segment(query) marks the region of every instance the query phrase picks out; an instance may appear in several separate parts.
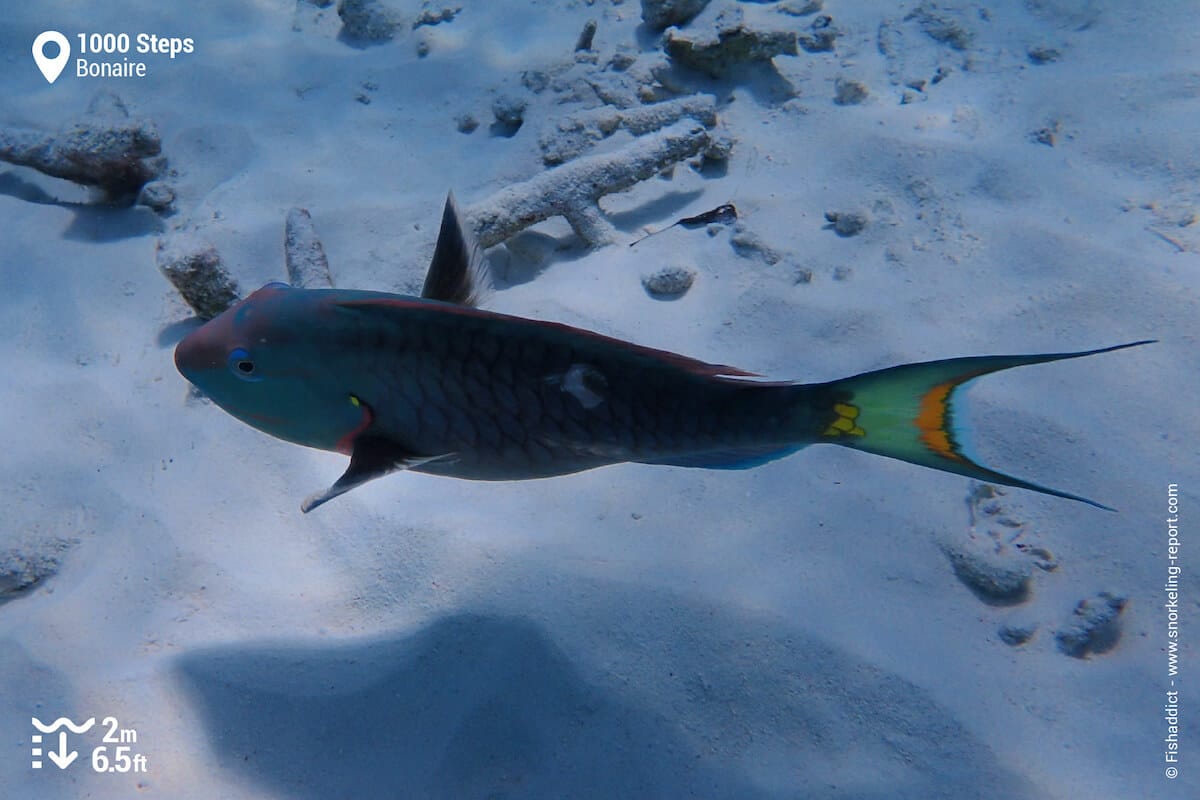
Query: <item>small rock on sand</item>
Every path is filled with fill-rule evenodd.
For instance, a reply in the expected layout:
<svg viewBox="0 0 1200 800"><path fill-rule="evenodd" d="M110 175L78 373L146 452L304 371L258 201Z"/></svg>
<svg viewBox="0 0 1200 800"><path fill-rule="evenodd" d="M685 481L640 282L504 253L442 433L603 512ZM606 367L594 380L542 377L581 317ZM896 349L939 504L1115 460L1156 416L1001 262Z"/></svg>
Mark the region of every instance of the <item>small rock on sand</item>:
<svg viewBox="0 0 1200 800"><path fill-rule="evenodd" d="M1035 636L1039 626L1035 623L1006 623L999 628L998 635L1005 644L1015 647L1028 643Z"/></svg>
<svg viewBox="0 0 1200 800"><path fill-rule="evenodd" d="M831 228L841 237L852 237L862 232L870 221L866 211L830 211L825 213L825 218Z"/></svg>
<svg viewBox="0 0 1200 800"><path fill-rule="evenodd" d="M687 23L707 7L709 0L642 0L642 18L646 25L655 30L661 30L673 25L681 25Z"/></svg>
<svg viewBox="0 0 1200 800"><path fill-rule="evenodd" d="M475 116L469 113L463 113L455 118L456 129L460 132L467 134L471 133L479 127L479 121Z"/></svg>
<svg viewBox="0 0 1200 800"><path fill-rule="evenodd" d="M1012 605L1023 602L1027 598L1033 564L1031 559L991 534L972 533L960 539L947 539L941 543L941 548L949 560L957 577L983 601L992 605Z"/></svg>
<svg viewBox="0 0 1200 800"><path fill-rule="evenodd" d="M401 23L401 14L389 4L380 0L339 0L337 10L343 26L342 32L345 37L359 42L374 43L386 42L394 38Z"/></svg>
<svg viewBox="0 0 1200 800"><path fill-rule="evenodd" d="M668 266L642 277L642 284L649 295L658 298L673 298L681 296L691 287L695 279L696 272L688 267L680 266Z"/></svg>
<svg viewBox="0 0 1200 800"><path fill-rule="evenodd" d="M1079 602L1066 622L1056 631L1055 636L1059 648L1063 653L1076 658L1084 658L1093 653L1104 653L1115 647L1120 637L1120 616L1127 602L1126 597L1103 591Z"/></svg>
<svg viewBox="0 0 1200 800"><path fill-rule="evenodd" d="M525 113L528 103L526 97L516 94L502 93L493 100L492 109L495 121L492 127L493 134L508 137L513 136L523 126Z"/></svg>
<svg viewBox="0 0 1200 800"><path fill-rule="evenodd" d="M741 64L770 62L776 55L798 55L798 36L796 31L786 28L761 28L744 21L740 12L735 9L730 13L722 12L706 29L681 31L675 27L667 31L664 48L673 61L717 78L728 76L735 67Z"/></svg>
<svg viewBox="0 0 1200 800"><path fill-rule="evenodd" d="M834 100L835 104L844 106L861 104L869 95L869 91L866 85L859 81L842 78L838 78L835 83L835 95Z"/></svg>

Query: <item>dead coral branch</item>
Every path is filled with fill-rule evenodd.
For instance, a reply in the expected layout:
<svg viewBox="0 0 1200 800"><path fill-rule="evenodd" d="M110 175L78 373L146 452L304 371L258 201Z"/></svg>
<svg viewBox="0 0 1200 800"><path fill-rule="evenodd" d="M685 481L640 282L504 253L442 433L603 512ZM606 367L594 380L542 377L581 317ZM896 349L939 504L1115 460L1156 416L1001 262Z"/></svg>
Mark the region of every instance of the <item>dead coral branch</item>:
<svg viewBox="0 0 1200 800"><path fill-rule="evenodd" d="M201 320L206 320L217 316L239 300L241 293L236 281L225 267L219 254L213 246L193 234L181 232L161 238L158 243L156 257L159 268Z"/></svg>
<svg viewBox="0 0 1200 800"><path fill-rule="evenodd" d="M0 160L17 165L30 167L47 175L104 190L110 198L133 200L144 185L161 174L165 167L165 159L160 157L161 141L153 123L130 118L122 102L116 96L100 95L87 114L72 126L56 133L20 128L0 128Z"/></svg>
<svg viewBox="0 0 1200 800"><path fill-rule="evenodd" d="M308 210L301 208L291 208L288 213L285 226L285 261L289 281L293 286L305 288L333 288L333 283L327 258Z"/></svg>
<svg viewBox="0 0 1200 800"><path fill-rule="evenodd" d="M687 118L655 133L640 138L612 153L582 157L521 183L503 189L470 208L467 215L472 222L480 245L486 248L496 245L525 228L553 216L563 216L579 236L594 247L616 240L616 231L599 207L599 198L621 191L658 174L668 167L702 152L710 145L710 133L702 123Z"/></svg>
<svg viewBox="0 0 1200 800"><path fill-rule="evenodd" d="M649 105L627 108L608 106L586 110L566 116L539 138L544 164L556 165L577 157L620 129L626 130L636 136L641 136L661 129L682 119L691 118L711 129L718 125L716 98L711 95L699 94Z"/></svg>

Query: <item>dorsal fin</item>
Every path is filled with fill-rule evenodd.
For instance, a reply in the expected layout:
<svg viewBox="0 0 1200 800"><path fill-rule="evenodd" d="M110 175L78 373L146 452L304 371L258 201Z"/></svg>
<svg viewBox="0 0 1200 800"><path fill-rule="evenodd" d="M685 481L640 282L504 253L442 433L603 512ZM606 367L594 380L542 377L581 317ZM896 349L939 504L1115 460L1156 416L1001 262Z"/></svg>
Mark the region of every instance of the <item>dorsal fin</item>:
<svg viewBox="0 0 1200 800"><path fill-rule="evenodd" d="M420 296L424 298L471 306L477 305L487 285L487 272L482 251L472 234L464 228L452 191L447 197L435 250Z"/></svg>

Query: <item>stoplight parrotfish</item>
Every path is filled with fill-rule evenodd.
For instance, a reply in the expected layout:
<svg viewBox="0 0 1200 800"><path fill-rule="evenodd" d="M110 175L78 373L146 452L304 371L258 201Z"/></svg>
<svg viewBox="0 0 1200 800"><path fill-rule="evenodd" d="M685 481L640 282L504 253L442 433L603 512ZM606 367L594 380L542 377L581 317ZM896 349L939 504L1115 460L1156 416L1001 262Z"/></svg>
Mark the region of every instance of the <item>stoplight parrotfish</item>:
<svg viewBox="0 0 1200 800"><path fill-rule="evenodd" d="M290 442L349 455L350 466L332 486L305 499L305 513L365 482L401 469L475 480L518 480L563 475L622 462L743 470L783 457L814 443L836 444L978 479L1107 507L1082 497L996 472L976 462L967 445L970 435L962 408L964 387L973 379L999 370L1102 353L1148 343L1144 341L1081 352L957 358L896 366L825 383L767 382L745 371L631 343L562 324L495 313L475 306L485 274L480 250L463 226L452 196L447 201L432 262L420 297L366 291L295 288L271 282L185 337L174 351L178 371L224 410L257 429Z"/></svg>

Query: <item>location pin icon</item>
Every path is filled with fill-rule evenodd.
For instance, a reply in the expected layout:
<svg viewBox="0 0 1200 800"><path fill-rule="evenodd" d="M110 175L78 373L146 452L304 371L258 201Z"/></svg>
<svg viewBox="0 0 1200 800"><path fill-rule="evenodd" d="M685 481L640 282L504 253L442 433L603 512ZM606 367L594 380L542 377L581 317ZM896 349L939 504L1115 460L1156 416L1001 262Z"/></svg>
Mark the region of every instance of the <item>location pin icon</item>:
<svg viewBox="0 0 1200 800"><path fill-rule="evenodd" d="M37 66L49 83L53 84L62 72L70 58L70 45L66 36L57 31L47 30L38 35L33 42L32 53ZM57 44L59 49L58 54L50 59L42 52L46 44L51 42Z"/></svg>

